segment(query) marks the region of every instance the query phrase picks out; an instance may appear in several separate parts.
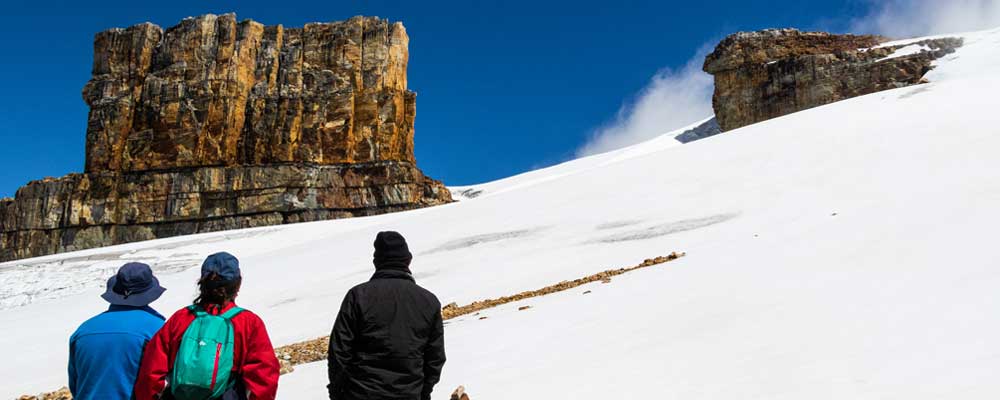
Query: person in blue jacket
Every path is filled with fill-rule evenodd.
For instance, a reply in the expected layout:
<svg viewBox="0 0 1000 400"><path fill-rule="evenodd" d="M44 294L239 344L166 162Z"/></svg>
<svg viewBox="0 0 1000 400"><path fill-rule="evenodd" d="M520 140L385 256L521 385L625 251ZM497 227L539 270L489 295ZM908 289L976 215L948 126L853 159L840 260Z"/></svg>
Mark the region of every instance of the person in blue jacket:
<svg viewBox="0 0 1000 400"><path fill-rule="evenodd" d="M161 286L148 265L141 263L129 263L122 266L116 275L108 279L106 292L101 296L111 304L108 310L91 318L79 326L70 339L68 373L70 390L75 400L130 400L145 345L163 325L165 318L148 305L161 296L166 289Z"/></svg>

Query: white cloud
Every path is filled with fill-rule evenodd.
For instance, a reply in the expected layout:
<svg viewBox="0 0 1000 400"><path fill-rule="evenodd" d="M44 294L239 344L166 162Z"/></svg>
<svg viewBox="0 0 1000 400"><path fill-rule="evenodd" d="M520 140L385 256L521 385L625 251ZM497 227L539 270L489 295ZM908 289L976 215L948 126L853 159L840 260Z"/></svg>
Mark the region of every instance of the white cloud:
<svg viewBox="0 0 1000 400"><path fill-rule="evenodd" d="M713 78L701 70L705 57L712 49L704 45L681 69L664 69L656 73L644 89L640 91L633 101L622 106L613 120L604 126L596 129L589 141L576 152L580 156L596 154L620 148L647 140L671 131L691 124L712 115L711 97L713 90Z"/></svg>
<svg viewBox="0 0 1000 400"><path fill-rule="evenodd" d="M852 32L877 33L896 38L902 38L935 34L965 32L1000 27L1000 0L869 0L870 12L865 16L852 22Z"/></svg>

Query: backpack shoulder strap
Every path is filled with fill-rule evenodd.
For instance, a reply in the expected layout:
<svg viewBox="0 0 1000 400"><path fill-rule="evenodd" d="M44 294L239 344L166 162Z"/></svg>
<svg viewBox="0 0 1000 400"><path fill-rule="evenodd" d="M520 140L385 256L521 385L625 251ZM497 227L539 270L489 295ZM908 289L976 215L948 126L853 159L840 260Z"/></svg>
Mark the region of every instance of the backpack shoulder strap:
<svg viewBox="0 0 1000 400"><path fill-rule="evenodd" d="M244 309L240 307L234 307L222 314L220 316L228 321L243 311L244 311Z"/></svg>
<svg viewBox="0 0 1000 400"><path fill-rule="evenodd" d="M186 307L188 310L194 314L196 318L202 316L207 315L207 312L202 308L197 305L191 305Z"/></svg>

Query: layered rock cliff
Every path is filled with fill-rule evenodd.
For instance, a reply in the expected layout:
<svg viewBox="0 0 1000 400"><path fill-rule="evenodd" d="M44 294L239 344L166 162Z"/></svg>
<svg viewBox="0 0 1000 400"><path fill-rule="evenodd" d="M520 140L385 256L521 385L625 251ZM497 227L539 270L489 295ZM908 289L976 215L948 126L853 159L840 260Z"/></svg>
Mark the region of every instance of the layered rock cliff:
<svg viewBox="0 0 1000 400"><path fill-rule="evenodd" d="M416 168L413 152L415 94L407 89L408 37L402 23L361 16L343 22L307 24L303 29L263 25L229 15L192 17L166 30L149 23L98 33L95 38L93 76L83 89L83 98L91 108L87 123L85 173L32 182L18 190L15 198L0 201L0 261L191 233L383 213L451 202L449 191Z"/></svg>
<svg viewBox="0 0 1000 400"><path fill-rule="evenodd" d="M726 131L791 113L861 95L920 83L924 75L933 68L932 62L962 46L962 40L953 38L930 39L914 43L884 46L885 38L871 35L839 35L817 32L803 32L793 29L771 29L757 32L740 32L725 38L706 58L703 69L714 76L715 84L713 107L721 130ZM913 51L900 51L906 54L893 54L907 46Z"/></svg>

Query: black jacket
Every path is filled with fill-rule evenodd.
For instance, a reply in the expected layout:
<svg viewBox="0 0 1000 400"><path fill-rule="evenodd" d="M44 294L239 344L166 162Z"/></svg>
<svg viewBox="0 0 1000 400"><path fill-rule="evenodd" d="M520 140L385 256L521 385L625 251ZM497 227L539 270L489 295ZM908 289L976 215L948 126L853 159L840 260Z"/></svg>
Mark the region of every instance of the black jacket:
<svg viewBox="0 0 1000 400"><path fill-rule="evenodd" d="M445 359L441 306L435 295L416 284L408 269L379 269L369 281L353 288L346 294L331 334L328 361L330 383L328 387L331 400L428 400L434 385L438 382Z"/></svg>

